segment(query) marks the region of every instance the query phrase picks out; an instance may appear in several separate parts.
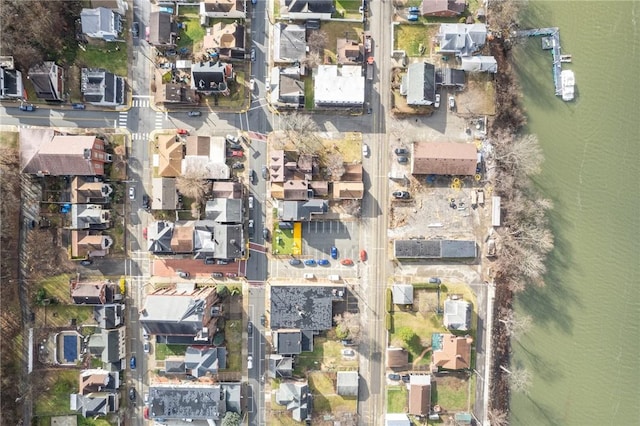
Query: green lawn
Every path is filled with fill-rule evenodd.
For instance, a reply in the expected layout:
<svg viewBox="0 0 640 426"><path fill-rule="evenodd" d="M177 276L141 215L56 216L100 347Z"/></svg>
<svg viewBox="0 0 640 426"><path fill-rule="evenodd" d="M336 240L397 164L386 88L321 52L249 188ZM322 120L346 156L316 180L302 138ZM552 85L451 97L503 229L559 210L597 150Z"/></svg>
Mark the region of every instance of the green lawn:
<svg viewBox="0 0 640 426"><path fill-rule="evenodd" d="M410 354L409 361L412 362L419 357L422 352L431 345L431 336L434 332L445 331L440 317L434 313L411 312L395 310L393 314L393 329L391 335L391 345L406 348ZM399 336L402 332L402 330L407 328L415 331L416 337L410 344L406 344ZM428 365L430 362L430 352L427 352L423 358L418 363L418 365Z"/></svg>
<svg viewBox="0 0 640 426"><path fill-rule="evenodd" d="M114 42L109 43L97 41L98 42L86 45L85 50L79 49L77 53L76 64L81 67L98 68L103 68L119 76L126 77L128 68L127 55L127 47L126 43Z"/></svg>
<svg viewBox="0 0 640 426"><path fill-rule="evenodd" d="M352 22L344 22L334 21L326 22L322 21L320 30L326 32L327 36L327 42L325 49L329 50L335 54L337 54L337 38L345 38L345 34L349 36L347 37L352 40L356 39L361 40L363 35L363 30L361 24Z"/></svg>
<svg viewBox="0 0 640 426"><path fill-rule="evenodd" d="M330 340L325 337L316 337L314 340L314 349L312 353L304 352L298 356L298 361L295 370L295 374L302 375L307 371L314 370L333 371L354 369L358 366L357 359L352 360L344 360L340 351L344 348L339 341Z"/></svg>
<svg viewBox="0 0 640 426"><path fill-rule="evenodd" d="M407 401L408 394L406 386L389 386L387 389L387 413L405 413L408 407L408 399Z"/></svg>
<svg viewBox="0 0 640 426"><path fill-rule="evenodd" d="M277 254L282 255L292 255L294 247L293 246L294 242L293 233L293 229L280 229L277 221L273 232L272 245L272 249L274 253L277 249Z"/></svg>
<svg viewBox="0 0 640 426"><path fill-rule="evenodd" d="M71 304L73 301L70 295L70 289L69 280L73 277L69 274L62 274L55 276L49 277L40 282L39 287L44 289L48 298L56 298L60 304Z"/></svg>
<svg viewBox="0 0 640 426"><path fill-rule="evenodd" d="M225 324L225 343L227 351L227 371L242 371L242 353L241 355L243 325L241 320L227 320Z"/></svg>
<svg viewBox="0 0 640 426"><path fill-rule="evenodd" d="M359 12L359 8L362 4L361 0L335 0L335 12L332 16L336 17L352 19L357 19L361 17L361 15Z"/></svg>
<svg viewBox="0 0 640 426"><path fill-rule="evenodd" d="M205 34L205 28L200 25L200 18L198 14L198 7L180 7L179 21L186 25L186 30L180 30L179 35L180 38L177 43L177 48L186 48L191 52L199 51Z"/></svg>
<svg viewBox="0 0 640 426"><path fill-rule="evenodd" d="M34 415L63 415L72 413L69 407L69 395L78 391L79 370L75 369L59 369L57 370L50 370L38 373L39 377L38 381L42 380L42 386L38 386L34 390Z"/></svg>
<svg viewBox="0 0 640 426"><path fill-rule="evenodd" d="M394 26L396 32L394 36L395 43L394 50L404 50L408 56L420 56L419 48L421 44L426 47L427 53L429 53L430 39L430 34L427 26L412 24L402 24Z"/></svg>
<svg viewBox="0 0 640 426"><path fill-rule="evenodd" d="M218 106L228 108L239 108L245 103L245 94L248 89L247 85L247 81L245 78L245 72L234 65L235 81L229 81L229 86L230 94L227 96L220 96L218 99Z"/></svg>
<svg viewBox="0 0 640 426"><path fill-rule="evenodd" d="M177 355L175 356L185 355L187 346L183 345L173 345L161 343L157 343L155 346L155 356L156 360L165 360L167 356L172 356Z"/></svg>
<svg viewBox="0 0 640 426"><path fill-rule="evenodd" d="M435 387L432 384L432 401L440 405L445 411L463 411L468 409L473 402L473 397L475 394L475 375L469 380L461 378L452 375L444 377L438 377ZM471 400L469 400L469 389L471 389ZM471 379L471 384L468 383Z"/></svg>
<svg viewBox="0 0 640 426"><path fill-rule="evenodd" d="M304 85L305 107L305 109L310 110L314 110L314 82L312 76L303 76Z"/></svg>
<svg viewBox="0 0 640 426"><path fill-rule="evenodd" d="M36 315L36 321L41 325L43 320L46 327L69 327L72 319L75 319L77 325L88 324L95 324L93 317L93 307L84 305L51 305L44 307L38 307Z"/></svg>
<svg viewBox="0 0 640 426"><path fill-rule="evenodd" d="M335 380L335 373L330 373L317 371L308 374L309 386L314 396L313 401L314 413L324 413L337 414L347 412L355 412L357 405L357 397L347 397L341 396L336 393Z"/></svg>

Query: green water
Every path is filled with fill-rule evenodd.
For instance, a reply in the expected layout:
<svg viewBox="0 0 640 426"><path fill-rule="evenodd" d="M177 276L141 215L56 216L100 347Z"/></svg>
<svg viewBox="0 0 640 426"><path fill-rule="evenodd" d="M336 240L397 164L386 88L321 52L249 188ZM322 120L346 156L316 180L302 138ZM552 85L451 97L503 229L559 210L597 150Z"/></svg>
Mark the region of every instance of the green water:
<svg viewBox="0 0 640 426"><path fill-rule="evenodd" d="M550 53L542 51L539 39L532 39L514 51L529 121L529 131L538 135L546 157L543 173L537 180L544 193L555 202L552 224L557 240L550 262L546 288L529 290L519 298L518 311L532 315L536 326L514 346L515 362L520 363L534 374L528 395L513 394L510 419L513 425L640 425L640 2L610 2L530 1L524 27L559 26L563 53L573 54L573 63L567 64L576 74L577 97L575 102L565 103L554 96Z"/></svg>

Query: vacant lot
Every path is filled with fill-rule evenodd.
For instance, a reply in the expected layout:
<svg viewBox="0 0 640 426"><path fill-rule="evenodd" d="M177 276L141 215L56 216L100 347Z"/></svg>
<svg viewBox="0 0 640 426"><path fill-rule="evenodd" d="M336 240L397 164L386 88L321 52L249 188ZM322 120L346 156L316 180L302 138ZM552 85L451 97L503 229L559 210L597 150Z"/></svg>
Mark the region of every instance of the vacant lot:
<svg viewBox="0 0 640 426"><path fill-rule="evenodd" d="M313 372L308 375L309 385L314 397L313 400L314 416L321 416L324 414L330 414L337 417L344 413L355 413L357 405L357 397L344 397L336 393L336 373L322 372Z"/></svg>
<svg viewBox="0 0 640 426"><path fill-rule="evenodd" d="M315 370L331 371L346 370L351 370L356 368L358 364L357 359L344 359L341 352L344 348L339 341L330 340L325 337L316 337L314 340L314 348L313 352L304 352L298 356L298 361L294 373L303 376L305 372Z"/></svg>
<svg viewBox="0 0 640 426"><path fill-rule="evenodd" d="M475 387L476 381L474 376L469 380L464 373L450 375L446 377L436 377L436 386L432 386L432 400L441 406L445 411L461 411L468 410L473 402L475 393ZM468 390L472 390L470 395Z"/></svg>
<svg viewBox="0 0 640 426"><path fill-rule="evenodd" d="M393 26L395 30L394 39L395 45L393 50L404 50L408 56L417 57L430 57L433 38L438 31L438 25L401 24Z"/></svg>
<svg viewBox="0 0 640 426"><path fill-rule="evenodd" d="M127 61L127 44L118 42L106 42L97 40L85 46L85 50L79 48L77 53L76 64L81 68L85 67L90 68L102 68L119 76L127 77L128 66Z"/></svg>
<svg viewBox="0 0 640 426"><path fill-rule="evenodd" d="M408 408L408 399L407 401L408 393L406 387L402 385L400 386L389 386L387 389L387 413L405 413Z"/></svg>
<svg viewBox="0 0 640 426"><path fill-rule="evenodd" d="M225 324L225 338L227 353L227 371L241 371L242 367L242 357L241 352L243 327L241 320L227 320Z"/></svg>

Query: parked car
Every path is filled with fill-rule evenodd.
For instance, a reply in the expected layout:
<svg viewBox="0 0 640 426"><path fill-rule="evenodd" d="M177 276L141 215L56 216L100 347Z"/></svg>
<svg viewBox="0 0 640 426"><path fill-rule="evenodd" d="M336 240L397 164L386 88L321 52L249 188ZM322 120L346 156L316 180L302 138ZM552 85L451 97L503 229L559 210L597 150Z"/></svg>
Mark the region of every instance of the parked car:
<svg viewBox="0 0 640 426"><path fill-rule="evenodd" d="M397 162L401 164L408 163L408 157L403 156L399 156L398 158L397 156Z"/></svg>
<svg viewBox="0 0 640 426"><path fill-rule="evenodd" d="M189 131L185 129L177 129L177 134L182 135L189 135Z"/></svg>
<svg viewBox="0 0 640 426"><path fill-rule="evenodd" d="M227 141L233 143L238 144L240 143L240 139L236 136L229 134L227 134L225 138L226 140Z"/></svg>
<svg viewBox="0 0 640 426"><path fill-rule="evenodd" d="M289 262L290 265L295 266L300 265L302 262L298 259L290 259Z"/></svg>
<svg viewBox="0 0 640 426"><path fill-rule="evenodd" d="M261 169L261 171L263 179L267 180L269 176L268 171L268 169L266 165L263 165Z"/></svg>
<svg viewBox="0 0 640 426"><path fill-rule="evenodd" d="M316 261L313 259L308 259L304 261L304 264L307 266L314 266L316 265Z"/></svg>
<svg viewBox="0 0 640 426"><path fill-rule="evenodd" d="M367 252L363 249L364 250L360 250L359 256L360 260L364 262L365 261L367 260Z"/></svg>
<svg viewBox="0 0 640 426"><path fill-rule="evenodd" d="M188 279L190 277L190 273L185 271L179 271L178 274L179 277L184 279Z"/></svg>
<svg viewBox="0 0 640 426"><path fill-rule="evenodd" d="M174 49L169 49L164 52L165 56L167 56L168 57L177 55L177 51Z"/></svg>
<svg viewBox="0 0 640 426"><path fill-rule="evenodd" d="M132 34L134 38L137 38L139 35L139 23L137 22L133 22L132 27Z"/></svg>
<svg viewBox="0 0 640 426"><path fill-rule="evenodd" d="M135 370L136 368L136 360L135 356L132 356L130 359L130 369Z"/></svg>
<svg viewBox="0 0 640 426"><path fill-rule="evenodd" d="M411 22L414 22L419 20L419 15L415 14L410 14L407 16L407 20Z"/></svg>
<svg viewBox="0 0 640 426"><path fill-rule="evenodd" d="M256 52L255 48L252 47L250 53L251 60L253 63L256 59Z"/></svg>
<svg viewBox="0 0 640 426"><path fill-rule="evenodd" d="M390 373L392 374L388 374L388 378L391 380L397 381L401 380L401 376L400 375L395 373Z"/></svg>
<svg viewBox="0 0 640 426"><path fill-rule="evenodd" d="M352 259L346 258L344 259L342 259L340 263L345 266L352 266L354 263Z"/></svg>
<svg viewBox="0 0 640 426"><path fill-rule="evenodd" d="M151 338L150 337L146 330L143 327L142 331L143 335L143 339L146 341L147 341Z"/></svg>
<svg viewBox="0 0 640 426"><path fill-rule="evenodd" d="M143 237L146 240L148 236L148 231L146 226L144 229L143 227L143 233L142 231Z"/></svg>
<svg viewBox="0 0 640 426"><path fill-rule="evenodd" d="M189 111L188 114L189 117L198 117L202 115L201 111Z"/></svg>
<svg viewBox="0 0 640 426"><path fill-rule="evenodd" d="M226 259L218 259L217 261L216 259L216 264L221 265L226 265L230 262Z"/></svg>
<svg viewBox="0 0 640 426"><path fill-rule="evenodd" d="M435 101L434 106L435 108L439 108L440 107L440 103L441 97L440 99L440 94L436 94L435 97Z"/></svg>
<svg viewBox="0 0 640 426"><path fill-rule="evenodd" d="M266 319L265 315L261 315L260 320L261 325L265 327Z"/></svg>
<svg viewBox="0 0 640 426"><path fill-rule="evenodd" d="M256 170L251 169L249 172L249 179L252 184L255 184L257 181L257 173L254 171Z"/></svg>
<svg viewBox="0 0 640 426"><path fill-rule="evenodd" d="M129 190L129 198L132 200L136 199L135 198L135 187L130 187Z"/></svg>
<svg viewBox="0 0 640 426"><path fill-rule="evenodd" d="M145 39L148 43L149 42L150 34L150 27L147 26L145 29Z"/></svg>
<svg viewBox="0 0 640 426"><path fill-rule="evenodd" d="M434 284L441 284L441 280L437 277L432 277L430 278L429 279L429 283Z"/></svg>
<svg viewBox="0 0 640 426"><path fill-rule="evenodd" d="M363 157L368 157L370 155L370 151L368 145L364 144L362 146L362 153Z"/></svg>
<svg viewBox="0 0 640 426"><path fill-rule="evenodd" d="M236 162L232 164L231 168L237 170L241 170L245 168L244 163L240 162Z"/></svg>
<svg viewBox="0 0 640 426"><path fill-rule="evenodd" d="M250 354L247 358L247 367L249 370L252 369L253 365L253 358Z"/></svg>
<svg viewBox="0 0 640 426"><path fill-rule="evenodd" d="M150 198L149 196L145 194L144 196L143 194L142 205L144 209L149 210L150 208Z"/></svg>
<svg viewBox="0 0 640 426"><path fill-rule="evenodd" d="M322 266L326 266L330 265L330 262L326 259L319 259L317 262L318 265Z"/></svg>
<svg viewBox="0 0 640 426"><path fill-rule="evenodd" d="M131 401L135 401L136 399L136 391L134 387L131 387L129 390L129 398Z"/></svg>
<svg viewBox="0 0 640 426"><path fill-rule="evenodd" d="M215 259L212 257L208 257L204 259L204 264L207 265L211 265L215 264Z"/></svg>
<svg viewBox="0 0 640 426"><path fill-rule="evenodd" d="M227 146L228 144L229 149L234 150L244 150L244 148L238 143L231 142L227 141Z"/></svg>
<svg viewBox="0 0 640 426"><path fill-rule="evenodd" d="M268 228L263 228L263 238L266 240L270 239L269 238L269 234L270 236Z"/></svg>
<svg viewBox="0 0 640 426"><path fill-rule="evenodd" d="M230 156L233 157L243 157L244 155L243 151L239 150L233 150L230 152Z"/></svg>
<svg viewBox="0 0 640 426"><path fill-rule="evenodd" d="M248 199L248 203L249 209L252 209L254 206L254 198L253 196L249 196Z"/></svg>
<svg viewBox="0 0 640 426"><path fill-rule="evenodd" d="M249 89L252 93L254 91L255 87L255 81L252 77L249 81Z"/></svg>
<svg viewBox="0 0 640 426"><path fill-rule="evenodd" d="M247 327L248 336L252 336L253 328L253 326L251 322L249 320Z"/></svg>
<svg viewBox="0 0 640 426"><path fill-rule="evenodd" d="M405 148L396 148L394 151L396 155L405 155L409 153L409 151Z"/></svg>
<svg viewBox="0 0 640 426"><path fill-rule="evenodd" d="M211 272L211 277L214 278L223 278L224 274L220 272L213 272L212 274Z"/></svg>
<svg viewBox="0 0 640 426"><path fill-rule="evenodd" d="M337 247L333 246L331 248L331 256L333 259L337 259L338 258L338 254Z"/></svg>
<svg viewBox="0 0 640 426"><path fill-rule="evenodd" d="M450 110L454 110L455 108L455 99L453 95L452 95L448 97L449 107Z"/></svg>
<svg viewBox="0 0 640 426"><path fill-rule="evenodd" d="M19 109L22 111L32 112L36 111L36 106L32 104L28 104L24 105L20 105Z"/></svg>
<svg viewBox="0 0 640 426"><path fill-rule="evenodd" d="M94 263L92 259L84 259L79 263L83 266L88 266Z"/></svg>
<svg viewBox="0 0 640 426"><path fill-rule="evenodd" d="M403 375L402 374L401 379L404 383L409 383L410 379L410 375Z"/></svg>
<svg viewBox="0 0 640 426"><path fill-rule="evenodd" d="M148 342L144 342L143 347L143 351L148 354L150 351L150 343Z"/></svg>
<svg viewBox="0 0 640 426"><path fill-rule="evenodd" d="M394 191L392 194L394 198L399 199L409 199L410 197L410 193L406 191Z"/></svg>
<svg viewBox="0 0 640 426"><path fill-rule="evenodd" d="M420 13L420 9L421 8L413 6L415 7L409 7L408 11L412 14L418 14Z"/></svg>
<svg viewBox="0 0 640 426"><path fill-rule="evenodd" d="M238 277L238 274L236 273L232 273L230 272L225 274L226 276L226 277L230 278L234 278Z"/></svg>
<svg viewBox="0 0 640 426"><path fill-rule="evenodd" d="M77 110L85 110L86 108L85 104L79 103L73 103L72 105L72 109Z"/></svg>

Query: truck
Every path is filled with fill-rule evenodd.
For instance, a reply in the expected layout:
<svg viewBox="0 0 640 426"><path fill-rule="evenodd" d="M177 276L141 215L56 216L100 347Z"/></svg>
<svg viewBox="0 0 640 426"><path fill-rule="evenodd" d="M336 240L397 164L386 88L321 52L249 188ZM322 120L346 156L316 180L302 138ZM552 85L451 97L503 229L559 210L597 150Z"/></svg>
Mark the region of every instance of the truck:
<svg viewBox="0 0 640 426"><path fill-rule="evenodd" d="M365 33L364 42L365 50L367 54L370 54L372 50L372 39L370 34Z"/></svg>
<svg viewBox="0 0 640 426"><path fill-rule="evenodd" d="M371 56L369 56L367 62L366 74L367 80L373 80L374 68L374 58Z"/></svg>

